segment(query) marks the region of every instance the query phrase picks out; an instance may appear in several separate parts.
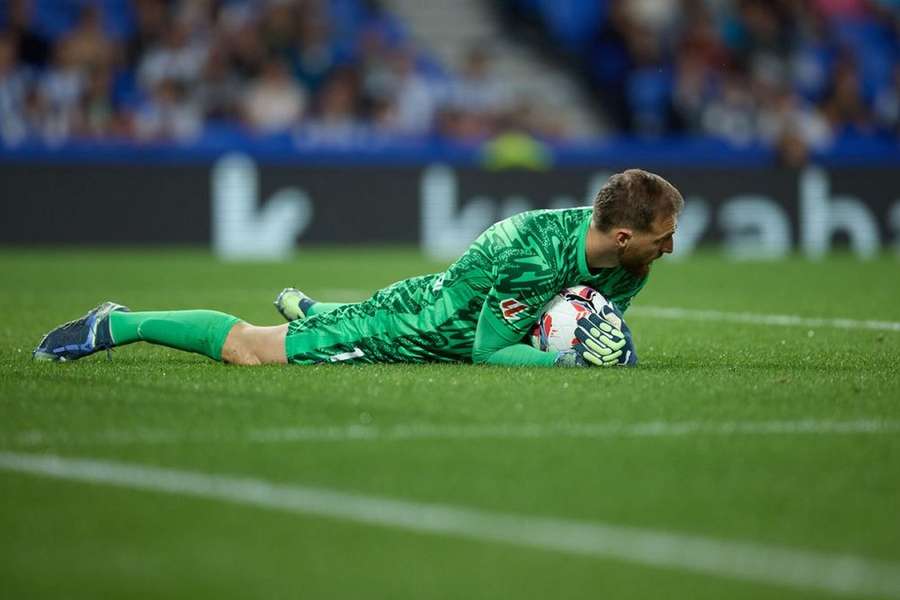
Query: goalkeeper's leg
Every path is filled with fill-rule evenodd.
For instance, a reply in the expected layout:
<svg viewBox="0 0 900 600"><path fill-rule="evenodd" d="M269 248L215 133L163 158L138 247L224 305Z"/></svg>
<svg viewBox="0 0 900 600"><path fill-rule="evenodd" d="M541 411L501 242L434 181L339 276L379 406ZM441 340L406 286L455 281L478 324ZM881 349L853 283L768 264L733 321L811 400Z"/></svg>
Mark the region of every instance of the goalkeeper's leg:
<svg viewBox="0 0 900 600"><path fill-rule="evenodd" d="M284 324L276 326L256 326L243 322L238 322L230 331L223 346L221 354L224 362L241 365L287 364L285 343L288 325Z"/></svg>
<svg viewBox="0 0 900 600"><path fill-rule="evenodd" d="M285 347L286 325L271 327L258 327L242 322L236 317L215 311L205 310L130 312L126 307L107 302L90 311L82 318L62 325L44 336L32 355L37 359L59 361L75 360L102 350L141 341L201 354L218 361L246 365L286 363Z"/></svg>

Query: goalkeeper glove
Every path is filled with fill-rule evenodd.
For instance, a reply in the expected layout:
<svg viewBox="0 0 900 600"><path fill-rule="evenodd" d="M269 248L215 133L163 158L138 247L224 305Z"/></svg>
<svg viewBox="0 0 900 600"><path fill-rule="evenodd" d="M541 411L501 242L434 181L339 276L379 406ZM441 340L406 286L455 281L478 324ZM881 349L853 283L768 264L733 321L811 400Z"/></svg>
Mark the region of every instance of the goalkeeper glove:
<svg viewBox="0 0 900 600"><path fill-rule="evenodd" d="M558 354L555 362L556 366L610 366L617 365L627 343L626 338L622 331L612 325L596 314L591 314L578 320L575 335L578 341L571 350L563 351Z"/></svg>
<svg viewBox="0 0 900 600"><path fill-rule="evenodd" d="M608 366L617 364L627 342L624 333L597 314L592 313L578 320L575 335L580 343L575 345L574 349L586 363L598 366Z"/></svg>

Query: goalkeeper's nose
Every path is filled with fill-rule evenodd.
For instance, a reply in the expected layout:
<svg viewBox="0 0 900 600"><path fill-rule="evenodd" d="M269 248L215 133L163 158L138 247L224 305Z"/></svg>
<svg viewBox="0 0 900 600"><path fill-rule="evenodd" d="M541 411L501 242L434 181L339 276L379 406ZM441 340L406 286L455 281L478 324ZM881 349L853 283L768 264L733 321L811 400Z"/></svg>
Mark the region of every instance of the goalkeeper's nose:
<svg viewBox="0 0 900 600"><path fill-rule="evenodd" d="M674 240L671 236L662 244L660 257L663 254L671 254L674 249Z"/></svg>

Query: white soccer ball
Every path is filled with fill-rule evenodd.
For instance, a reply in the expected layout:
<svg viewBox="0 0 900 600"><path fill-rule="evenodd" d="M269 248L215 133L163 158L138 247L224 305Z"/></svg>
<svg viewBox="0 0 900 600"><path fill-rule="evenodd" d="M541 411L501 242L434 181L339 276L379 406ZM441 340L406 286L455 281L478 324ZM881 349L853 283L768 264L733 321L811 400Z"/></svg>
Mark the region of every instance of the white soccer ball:
<svg viewBox="0 0 900 600"><path fill-rule="evenodd" d="M580 285L562 289L546 306L543 313L531 333L531 346L543 351L556 352L571 349L578 341L575 335L578 320L593 312L599 315L615 327L625 332L627 328L613 306L602 294L587 286ZM632 364L636 362L631 341L630 331L627 337L628 343L627 352L623 355L622 364Z"/></svg>

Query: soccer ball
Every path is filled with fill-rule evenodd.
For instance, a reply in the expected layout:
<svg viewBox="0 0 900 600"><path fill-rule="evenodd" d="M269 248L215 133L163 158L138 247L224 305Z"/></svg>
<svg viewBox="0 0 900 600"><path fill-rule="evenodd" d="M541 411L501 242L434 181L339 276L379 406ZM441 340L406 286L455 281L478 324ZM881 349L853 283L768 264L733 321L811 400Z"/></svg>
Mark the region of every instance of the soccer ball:
<svg viewBox="0 0 900 600"><path fill-rule="evenodd" d="M626 342L623 354L618 361L622 365L633 365L637 363L637 357L634 347L630 330L616 309L602 294L587 286L579 285L561 290L545 307L542 315L531 332L530 341L532 346L542 351L555 352L571 349L578 341L575 335L578 320L593 312L599 315L625 334Z"/></svg>

